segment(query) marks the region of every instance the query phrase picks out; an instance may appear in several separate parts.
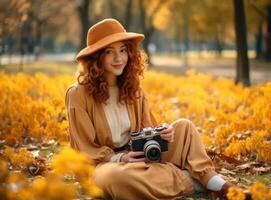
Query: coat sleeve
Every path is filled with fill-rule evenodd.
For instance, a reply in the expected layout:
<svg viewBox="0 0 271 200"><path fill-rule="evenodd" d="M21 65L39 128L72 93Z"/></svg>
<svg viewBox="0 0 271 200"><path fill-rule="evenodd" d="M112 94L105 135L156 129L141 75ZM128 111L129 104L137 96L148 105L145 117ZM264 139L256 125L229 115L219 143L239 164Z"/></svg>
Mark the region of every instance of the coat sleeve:
<svg viewBox="0 0 271 200"><path fill-rule="evenodd" d="M115 154L113 150L106 146L102 146L96 143L95 142L95 138L96 132L91 119L87 110L87 106L86 95L83 88L78 88L83 86L76 86L76 85L69 88L66 93L65 102L66 107L68 116L69 125L69 129L70 143L71 147L79 151L83 152L87 154L89 158L97 164L101 162L105 162L110 161L110 158Z"/></svg>
<svg viewBox="0 0 271 200"><path fill-rule="evenodd" d="M149 106L149 101L148 103L147 95L142 90L142 125L143 129L145 127L152 127L157 126L157 122Z"/></svg>

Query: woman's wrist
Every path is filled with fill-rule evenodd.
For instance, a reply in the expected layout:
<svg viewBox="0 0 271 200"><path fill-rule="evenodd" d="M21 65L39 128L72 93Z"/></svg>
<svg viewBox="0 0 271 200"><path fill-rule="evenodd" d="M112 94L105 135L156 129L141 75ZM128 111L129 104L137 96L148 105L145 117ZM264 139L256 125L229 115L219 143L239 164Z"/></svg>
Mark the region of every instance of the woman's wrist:
<svg viewBox="0 0 271 200"><path fill-rule="evenodd" d="M125 153L121 153L120 160L120 162L125 162Z"/></svg>
<svg viewBox="0 0 271 200"><path fill-rule="evenodd" d="M122 157L124 153L120 153L113 155L110 160L110 162L121 162L121 157Z"/></svg>

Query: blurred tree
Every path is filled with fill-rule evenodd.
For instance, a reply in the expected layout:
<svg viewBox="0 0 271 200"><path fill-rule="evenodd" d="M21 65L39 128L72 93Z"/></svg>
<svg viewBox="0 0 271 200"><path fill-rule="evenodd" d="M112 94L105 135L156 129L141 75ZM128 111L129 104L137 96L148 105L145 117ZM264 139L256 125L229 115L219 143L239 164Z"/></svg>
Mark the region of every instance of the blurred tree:
<svg viewBox="0 0 271 200"><path fill-rule="evenodd" d="M55 38L59 35L63 34L67 32L66 29L70 30L72 26L69 24L67 24L67 20L72 16L72 8L68 5L68 0L64 0L53 2L49 0L36 0L31 2L31 8L28 14L29 16L33 15L33 37L35 38L35 42L34 46L35 46L34 52L37 59L43 48L42 45L42 40L45 35L50 35Z"/></svg>
<svg viewBox="0 0 271 200"><path fill-rule="evenodd" d="M170 17L171 20L169 21L167 29L168 28L173 27L173 38L174 38L176 49L178 52L178 47L181 42L183 47L182 49L184 62L183 64L186 68L187 67L189 66L187 54L189 50L190 40L190 31L191 21L191 17L193 14L191 3L195 6L194 1L192 2L191 1L187 0L176 0L171 2L170 7L170 11L172 11ZM172 34L172 33L168 32L168 33Z"/></svg>
<svg viewBox="0 0 271 200"><path fill-rule="evenodd" d="M149 57L149 62L151 63L151 56L148 48L151 41L151 39L158 26L161 30L161 28L165 28L168 21L166 21L164 21L170 19L169 18L164 16L166 12L167 13L169 13L165 10L168 10L171 2L171 0L138 0L139 14L140 23L142 31L145 36L145 38L143 42L143 47ZM162 14L163 18L158 15ZM163 24L162 21L160 20L164 20Z"/></svg>
<svg viewBox="0 0 271 200"><path fill-rule="evenodd" d="M189 35L190 23L189 23L191 15L191 1L187 0L185 1L184 2L183 18L184 20L184 66L186 67L190 66L188 64L187 52L189 52Z"/></svg>
<svg viewBox="0 0 271 200"><path fill-rule="evenodd" d="M32 36L33 32L32 28L33 16L33 12L29 9L27 9L27 12L23 15L22 22L20 26L20 41L19 46L21 58L20 61L20 71L23 71L23 65L24 55L29 52L32 52L33 48L33 43ZM29 7L30 8L30 5Z"/></svg>
<svg viewBox="0 0 271 200"><path fill-rule="evenodd" d="M233 33L232 20L231 7L226 0L217 1L215 0L175 0L170 9L172 16L167 29L171 30L169 33L174 40L178 47L179 51L182 43L183 56L184 60L184 66L189 66L188 59L186 55L190 48L190 43L193 44L193 47L198 49L200 56L200 52L203 47L206 49L211 49L216 51L218 56L220 56L224 47L225 43L233 43Z"/></svg>
<svg viewBox="0 0 271 200"><path fill-rule="evenodd" d="M127 0L126 7L125 19L124 17L125 21L125 23L124 23L127 30L130 30L130 28L132 20L132 13L133 1L131 0Z"/></svg>
<svg viewBox="0 0 271 200"><path fill-rule="evenodd" d="M240 82L244 84L242 85L248 86L250 85L249 68L249 64L247 52L247 44L246 23L244 7L244 3L243 0L233 0L234 14L234 21L236 38L237 58L236 74L236 78L235 82L238 83Z"/></svg>
<svg viewBox="0 0 271 200"><path fill-rule="evenodd" d="M268 1L268 5L266 6L267 16L267 21L266 36L265 40L266 52L266 59L270 61L271 59L271 5Z"/></svg>
<svg viewBox="0 0 271 200"><path fill-rule="evenodd" d="M264 6L259 4L259 1L255 2L255 1L248 0L246 4L245 3L247 16L248 41L250 37L251 39L249 40L253 40L255 43L254 47L256 52L256 59L263 59L264 57L264 47L263 43L264 39L264 35L263 30L265 22L267 19L266 13L264 11Z"/></svg>
<svg viewBox="0 0 271 200"><path fill-rule="evenodd" d="M28 6L24 13L22 22L20 26L21 33L20 42L21 63L21 67L23 65L22 61L25 53L35 53L35 60L37 60L43 48L42 44L42 40L44 35L52 35L52 37L56 37L59 34L63 33L59 27L65 27L65 22L69 16L67 10L67 0L63 0L52 3L50 0L21 0L22 3L28 5ZM62 16L68 15L66 19Z"/></svg>
<svg viewBox="0 0 271 200"><path fill-rule="evenodd" d="M126 30L130 30L132 25L133 13L133 0L107 0L107 2L106 2L109 7L109 17L112 17L121 21L124 26Z"/></svg>
<svg viewBox="0 0 271 200"><path fill-rule="evenodd" d="M24 55L28 53L38 52L37 50L41 51L42 47L42 39L44 35L54 38L66 32L68 26L71 30L70 24L66 23L69 18L70 20L73 16L71 7L69 5L69 0L61 0L54 2L47 0L12 0L10 1L4 0L0 2L0 9L2 9L0 13L0 19L3 23L0 29L0 39L3 47L5 47L1 49L14 49L14 44L18 45L16 47L19 51L21 55L21 65L23 60ZM5 53L2 50L1 53ZM11 50L8 51L12 52Z"/></svg>
<svg viewBox="0 0 271 200"><path fill-rule="evenodd" d="M90 6L92 6L92 0L77 0L72 2L76 10L79 17L80 22L81 26L81 40L79 49L81 49L85 47L86 45L86 38L89 27L91 23L90 22L90 14L89 10L91 9Z"/></svg>
<svg viewBox="0 0 271 200"><path fill-rule="evenodd" d="M221 56L222 51L224 47L223 47L227 40L233 30L232 23L231 6L229 5L227 0L216 1L214 0L205 0L203 1L197 1L195 5L193 3L193 9L194 13L191 18L191 33L192 37L191 38L194 42L198 43L202 43L202 41L210 42L214 44L212 48L216 51L218 56Z"/></svg>
<svg viewBox="0 0 271 200"><path fill-rule="evenodd" d="M1 56L5 53L9 53L10 55L13 51L13 45L15 38L19 38L20 32L20 27L22 23L26 20L26 13L30 6L29 4L24 2L24 0L4 0L0 1L0 22L1 20L0 29L0 66L1 64Z"/></svg>
<svg viewBox="0 0 271 200"><path fill-rule="evenodd" d="M250 14L249 17L251 14L250 20L253 20L254 23L251 23L251 26L255 29L252 31L256 32L255 37L256 58L263 58L263 56L266 60L271 61L271 0L260 0L256 1L248 0L248 7L247 5ZM265 52L263 52L263 48L262 43L263 39L265 43ZM265 30L265 34L264 35L263 30Z"/></svg>

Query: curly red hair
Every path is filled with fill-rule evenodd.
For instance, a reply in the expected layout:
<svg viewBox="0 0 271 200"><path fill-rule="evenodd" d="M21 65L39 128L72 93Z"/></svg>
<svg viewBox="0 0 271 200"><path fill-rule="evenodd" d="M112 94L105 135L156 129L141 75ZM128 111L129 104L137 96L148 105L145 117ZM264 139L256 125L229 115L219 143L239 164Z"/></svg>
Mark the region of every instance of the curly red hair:
<svg viewBox="0 0 271 200"><path fill-rule="evenodd" d="M117 77L117 84L119 88L119 102L131 102L138 98L139 98L140 82L139 77L143 76L143 72L147 61L147 56L137 43L131 40L123 41L127 45L128 57L128 62L121 75ZM105 78L104 73L104 69L102 65L102 61L104 49L94 53L87 57L85 57L79 61L83 68L79 73L77 79L79 84L84 85L89 93L94 99L96 101L105 103L109 96L109 86Z"/></svg>

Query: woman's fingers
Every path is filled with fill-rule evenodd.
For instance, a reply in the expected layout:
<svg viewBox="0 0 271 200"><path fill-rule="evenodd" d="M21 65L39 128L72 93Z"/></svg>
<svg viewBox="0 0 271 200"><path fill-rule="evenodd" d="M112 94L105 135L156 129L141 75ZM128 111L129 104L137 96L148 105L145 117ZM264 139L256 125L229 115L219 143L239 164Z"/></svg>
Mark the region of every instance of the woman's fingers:
<svg viewBox="0 0 271 200"><path fill-rule="evenodd" d="M146 161L146 158L144 157L136 158L139 156L144 156L144 152L135 152L131 151L128 153L123 155L121 159L121 161L126 162L139 162Z"/></svg>
<svg viewBox="0 0 271 200"><path fill-rule="evenodd" d="M168 141L169 142L173 142L174 140L174 132L175 134L174 129L174 127L170 125L168 128L160 132L162 133L160 134L161 138Z"/></svg>
<svg viewBox="0 0 271 200"><path fill-rule="evenodd" d="M159 135L162 137L172 137L174 135L174 131L171 132Z"/></svg>
<svg viewBox="0 0 271 200"><path fill-rule="evenodd" d="M170 132L162 133L160 136L161 138L168 141L169 142L173 142L174 140L174 129L170 129L172 130Z"/></svg>
<svg viewBox="0 0 271 200"><path fill-rule="evenodd" d="M145 162L146 160L145 156L144 158L130 158L130 161L128 162Z"/></svg>
<svg viewBox="0 0 271 200"><path fill-rule="evenodd" d="M139 156L143 156L144 154L144 152L142 151L138 152L130 151L129 153L130 157L134 158Z"/></svg>
<svg viewBox="0 0 271 200"><path fill-rule="evenodd" d="M163 130L159 133L164 134L165 134L173 131L174 129L175 128L171 126L170 125L167 129Z"/></svg>

